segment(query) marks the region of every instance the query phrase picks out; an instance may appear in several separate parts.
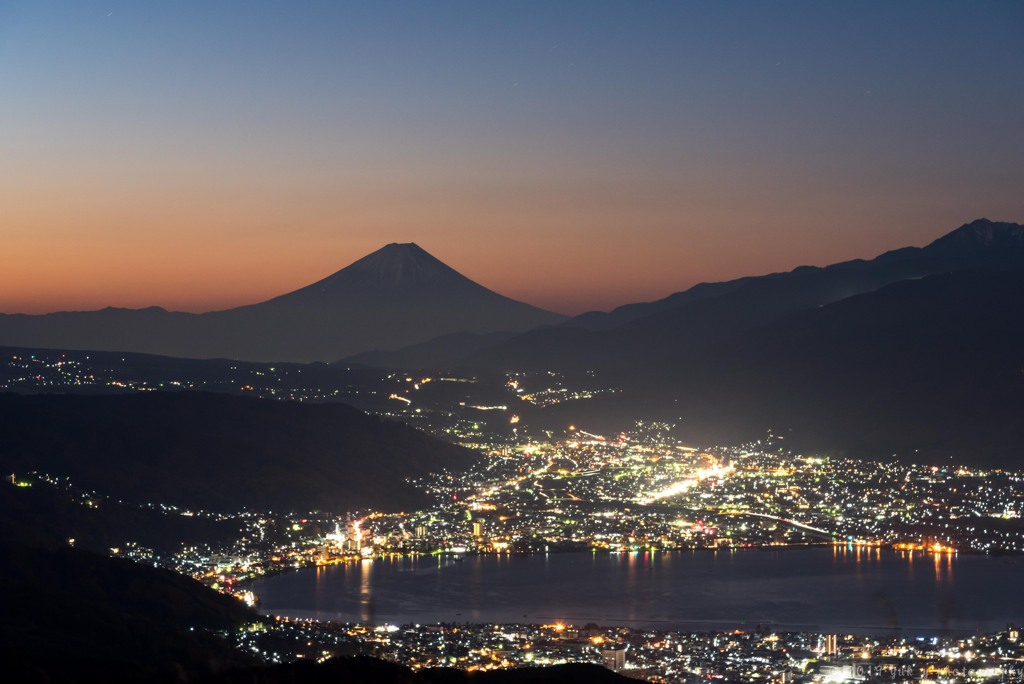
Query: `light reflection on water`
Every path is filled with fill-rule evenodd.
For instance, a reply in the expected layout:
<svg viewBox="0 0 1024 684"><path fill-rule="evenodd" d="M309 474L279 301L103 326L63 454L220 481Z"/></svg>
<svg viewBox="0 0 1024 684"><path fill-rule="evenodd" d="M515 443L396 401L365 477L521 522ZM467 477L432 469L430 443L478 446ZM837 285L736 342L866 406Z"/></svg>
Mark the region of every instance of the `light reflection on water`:
<svg viewBox="0 0 1024 684"><path fill-rule="evenodd" d="M810 549L623 553L592 552L519 556L470 556L460 560L442 556L384 559L291 573L258 581L254 587L266 612L368 623L501 622L550 622L644 625L683 629L750 627L767 622L779 628L836 631L931 633L993 631L1024 621L1024 594L1018 588L1024 574L1022 559L890 551L869 547L843 546Z"/></svg>

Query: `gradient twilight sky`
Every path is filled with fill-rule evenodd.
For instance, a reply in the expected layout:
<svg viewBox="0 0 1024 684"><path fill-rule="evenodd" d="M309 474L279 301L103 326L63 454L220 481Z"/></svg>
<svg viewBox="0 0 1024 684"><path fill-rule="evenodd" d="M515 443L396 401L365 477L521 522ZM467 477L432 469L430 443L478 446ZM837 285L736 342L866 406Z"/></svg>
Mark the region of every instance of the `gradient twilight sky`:
<svg viewBox="0 0 1024 684"><path fill-rule="evenodd" d="M568 314L657 298L701 282L834 262L927 242L977 217L1024 222L1024 2L872 2L450 1L190 2L5 0L0 9L0 312L31 312L123 306L201 311L260 301L316 281L389 242L414 242L471 278L501 293Z"/></svg>

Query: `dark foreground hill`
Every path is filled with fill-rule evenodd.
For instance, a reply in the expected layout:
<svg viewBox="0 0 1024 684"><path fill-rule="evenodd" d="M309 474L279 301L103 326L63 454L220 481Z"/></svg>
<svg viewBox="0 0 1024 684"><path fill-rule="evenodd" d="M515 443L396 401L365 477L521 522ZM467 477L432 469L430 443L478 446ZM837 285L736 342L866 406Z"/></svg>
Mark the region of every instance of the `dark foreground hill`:
<svg viewBox="0 0 1024 684"><path fill-rule="evenodd" d="M256 617L236 599L220 595L195 581L172 572L65 547L52 550L0 541L0 643L5 655L1 669L6 682L185 682L227 668L240 668L253 662L209 630L231 629Z"/></svg>
<svg viewBox="0 0 1024 684"><path fill-rule="evenodd" d="M129 501L162 503L224 511L245 509L342 511L363 508L406 511L429 503L424 494L404 481L440 469L458 470L469 464L476 455L401 424L365 414L343 404L310 404L263 400L215 394L183 393L147 393L113 396L35 395L0 394L0 466L6 472L39 471L70 478L75 485Z"/></svg>
<svg viewBox="0 0 1024 684"><path fill-rule="evenodd" d="M573 684L582 683L605 684L624 684L638 681L615 673L601 666L590 664L568 664L545 667L518 668L485 672L469 672L445 668L421 670L417 672L400 665L367 657L336 658L323 664L295 663L265 668L256 668L222 673L203 681L212 684L332 684L339 682L355 684Z"/></svg>
<svg viewBox="0 0 1024 684"><path fill-rule="evenodd" d="M232 647L220 634L261 619L235 599L216 593L193 580L166 570L72 548L48 529L38 526L23 502L25 491L0 483L0 650L4 660L0 668L4 680L21 684L90 684L94 682L246 684L341 682L363 683L512 684L535 682L626 682L623 678L595 665L571 665L479 674L443 668L416 673L402 666L367 657L341 658L319 665L303 662L268 667Z"/></svg>

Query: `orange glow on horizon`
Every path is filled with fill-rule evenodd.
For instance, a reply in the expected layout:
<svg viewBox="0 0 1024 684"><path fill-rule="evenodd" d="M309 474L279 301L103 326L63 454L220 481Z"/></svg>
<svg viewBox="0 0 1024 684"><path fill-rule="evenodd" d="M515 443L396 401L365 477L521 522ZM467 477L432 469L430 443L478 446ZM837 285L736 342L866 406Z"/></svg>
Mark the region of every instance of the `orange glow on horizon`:
<svg viewBox="0 0 1024 684"><path fill-rule="evenodd" d="M505 296L568 315L658 299L698 284L862 257L870 258L887 249L926 242L959 225L922 220L914 232L883 235L861 232L847 242L814 234L816 219L802 216L802 227L786 225L793 217L785 213L749 227L708 207L681 207L675 224L657 216L644 216L626 204L612 213L584 203L569 215L535 209L499 216L475 200L449 210L421 200L401 202L394 208L373 192L368 199L326 198L285 187L274 193L260 179L239 180L222 194L185 187L176 195L130 184L116 190L101 183L69 190L57 200L38 188L63 185L58 178L35 184L18 183L0 190L0 206L4 206L5 246L0 258L0 313L30 313L122 307L160 306L169 310L204 312L255 303L301 288L333 273L390 242L414 242L467 277Z"/></svg>

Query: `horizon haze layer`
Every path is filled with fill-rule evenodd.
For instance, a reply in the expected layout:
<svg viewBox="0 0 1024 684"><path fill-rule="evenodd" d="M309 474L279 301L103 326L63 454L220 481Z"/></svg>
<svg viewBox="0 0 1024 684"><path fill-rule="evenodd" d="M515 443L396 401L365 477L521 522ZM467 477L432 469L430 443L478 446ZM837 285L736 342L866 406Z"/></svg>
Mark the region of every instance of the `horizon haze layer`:
<svg viewBox="0 0 1024 684"><path fill-rule="evenodd" d="M358 271L391 268L395 271L387 277L400 280L404 277L400 273L403 267L400 259L384 257L391 250L394 255L401 251L423 255L447 271L467 280L462 271L457 271L435 257L414 241L403 242L392 241L321 279L281 294L270 294L265 297L242 302L232 307L214 308L199 311L164 306L153 301L139 306L118 306L112 303L105 303L93 308L59 307L43 311L0 310L0 315L29 316L75 313L89 313L108 310L133 311L153 310L171 313L205 315L274 302L279 300L286 301L309 296L318 289L337 286L341 282L356 283L349 275L342 276L351 269ZM731 280L730 278L719 281L712 280L696 282L661 292L647 299L630 299L605 308L592 308L573 311L549 309L523 300L519 301L556 315L570 318L595 313L607 313L641 304L652 303L685 291L694 286ZM798 263L789 268L771 270L754 273L737 273L736 278L760 277L783 273L802 268L821 268L831 263ZM831 264L872 258L889 250L883 249L869 254L846 255ZM974 219L961 224L960 228L981 222L997 224L1011 224L1017 222L998 219L992 221L986 217ZM921 247L945 237L948 233L934 234L930 237L926 237ZM897 244L891 249L899 249L918 246L907 244ZM463 267L463 271L472 270L472 264ZM614 269L609 269L601 272L607 276ZM376 284L383 286L388 284L382 280ZM423 267L413 267L417 270Z"/></svg>

